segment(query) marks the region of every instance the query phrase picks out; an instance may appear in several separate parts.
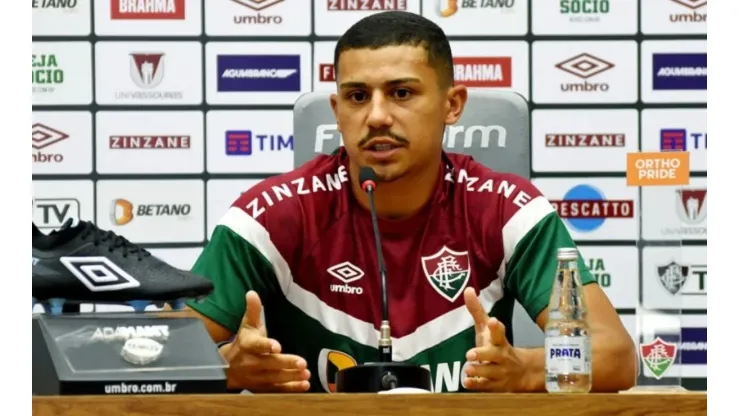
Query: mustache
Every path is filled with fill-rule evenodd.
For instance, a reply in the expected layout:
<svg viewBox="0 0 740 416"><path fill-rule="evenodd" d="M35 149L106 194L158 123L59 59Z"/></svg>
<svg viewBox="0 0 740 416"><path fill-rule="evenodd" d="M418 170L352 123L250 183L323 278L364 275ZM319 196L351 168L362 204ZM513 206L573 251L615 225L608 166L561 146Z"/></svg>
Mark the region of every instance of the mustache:
<svg viewBox="0 0 740 416"><path fill-rule="evenodd" d="M388 130L383 129L381 130L374 130L369 132L366 136L362 138L358 144L359 147L364 147L368 142L374 138L379 137L390 137L401 145L406 145L410 142L407 139Z"/></svg>

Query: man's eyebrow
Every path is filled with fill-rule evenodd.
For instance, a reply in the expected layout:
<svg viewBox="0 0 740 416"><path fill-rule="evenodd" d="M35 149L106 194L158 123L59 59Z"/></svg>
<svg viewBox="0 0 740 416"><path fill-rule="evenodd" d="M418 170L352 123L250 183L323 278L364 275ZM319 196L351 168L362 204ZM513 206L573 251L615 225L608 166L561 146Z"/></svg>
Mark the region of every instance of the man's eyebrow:
<svg viewBox="0 0 740 416"><path fill-rule="evenodd" d="M420 79L412 77L404 77L406 78L401 78L388 81L383 84L386 86L394 86L402 84L413 83L421 83ZM362 82L345 82L340 84L340 88L366 88L368 85Z"/></svg>

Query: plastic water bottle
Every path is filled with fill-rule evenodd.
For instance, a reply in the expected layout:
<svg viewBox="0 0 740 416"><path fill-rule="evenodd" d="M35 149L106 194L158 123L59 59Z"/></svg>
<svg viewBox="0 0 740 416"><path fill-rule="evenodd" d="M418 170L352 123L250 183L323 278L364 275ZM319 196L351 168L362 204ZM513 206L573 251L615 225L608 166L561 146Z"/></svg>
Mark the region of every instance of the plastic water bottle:
<svg viewBox="0 0 740 416"><path fill-rule="evenodd" d="M586 321L587 311L578 265L578 251L574 248L560 248L557 253L557 270L548 308L548 321L545 331L546 377L546 390L551 393L588 393L592 387L590 332Z"/></svg>

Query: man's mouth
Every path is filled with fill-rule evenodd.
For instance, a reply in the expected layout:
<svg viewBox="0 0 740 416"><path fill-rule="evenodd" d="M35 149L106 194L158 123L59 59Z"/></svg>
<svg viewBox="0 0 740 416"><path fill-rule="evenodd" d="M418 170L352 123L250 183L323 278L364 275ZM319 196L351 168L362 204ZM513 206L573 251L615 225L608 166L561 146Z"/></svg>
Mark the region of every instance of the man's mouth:
<svg viewBox="0 0 740 416"><path fill-rule="evenodd" d="M366 150L377 151L388 151L402 146L400 146L388 143L379 143L366 147Z"/></svg>

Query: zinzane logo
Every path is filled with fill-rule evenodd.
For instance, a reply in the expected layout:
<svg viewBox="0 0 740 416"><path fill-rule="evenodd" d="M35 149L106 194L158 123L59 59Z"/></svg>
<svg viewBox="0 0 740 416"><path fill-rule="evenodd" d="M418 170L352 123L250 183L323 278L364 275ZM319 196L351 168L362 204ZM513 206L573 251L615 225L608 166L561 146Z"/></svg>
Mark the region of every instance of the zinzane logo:
<svg viewBox="0 0 740 416"><path fill-rule="evenodd" d="M111 261L110 259L101 256L99 257L61 257L60 262L82 283L92 292L102 292L115 291L133 288L140 286L140 282Z"/></svg>

